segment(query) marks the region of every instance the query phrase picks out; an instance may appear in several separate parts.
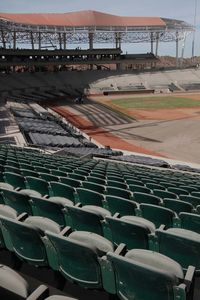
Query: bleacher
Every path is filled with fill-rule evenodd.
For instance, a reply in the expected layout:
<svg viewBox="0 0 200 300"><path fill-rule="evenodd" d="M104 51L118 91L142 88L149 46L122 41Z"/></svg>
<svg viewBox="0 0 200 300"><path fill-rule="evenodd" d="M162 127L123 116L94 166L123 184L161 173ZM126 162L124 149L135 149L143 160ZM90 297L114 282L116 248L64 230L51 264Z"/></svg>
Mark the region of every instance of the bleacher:
<svg viewBox="0 0 200 300"><path fill-rule="evenodd" d="M79 158L49 154L36 150L6 146L0 146L0 153L0 234L1 252L5 252L12 257L11 263L18 272L23 270L25 265L31 265L34 270L45 270L46 274L55 274L54 284L58 290L69 287L68 282L75 283L71 296L76 298L74 290L79 286L82 291L89 290L100 290L95 296L79 299L106 299L111 298L115 299L192 300L197 300L199 295L200 249L200 174L161 168L149 167L105 159ZM31 296L24 281L17 288L13 288L9 273L16 279L17 274L1 266L0 271L0 286L2 290L10 293L13 299L63 299L58 297L50 298L45 294L34 298L36 292ZM4 264L4 257L0 254L0 262ZM8 273L4 278L3 271ZM50 276L46 275L45 282ZM47 290L43 285L42 289Z"/></svg>
<svg viewBox="0 0 200 300"><path fill-rule="evenodd" d="M82 146L94 148L97 146L91 142L87 139L79 132L77 131L69 125L63 122L52 115L46 110L37 104L29 101L29 103L15 102L10 102L10 108L21 131L24 135L28 144L37 146L52 147L60 148L67 147L84 147Z"/></svg>
<svg viewBox="0 0 200 300"><path fill-rule="evenodd" d="M200 70L192 68L192 69L158 71L139 72L135 73L132 71L113 71L103 70L100 72L96 70L92 72L88 71L80 72L81 71L66 72L62 71L57 73L41 72L31 73L25 72L27 73L0 74L0 94L7 96L18 95L16 94L23 95L28 99L36 93L38 97L49 99L55 98L55 94L59 95L60 92L70 95L76 95L82 93L86 90L93 93L102 93L105 91L118 91L119 86L121 90L134 87L133 92L137 91L141 91L141 86L145 87L144 91L151 91L159 87L163 87L167 88L171 91L175 92L180 90L185 91L184 86L186 83L186 89L192 85L192 89L199 89L198 85L195 85L199 82L200 76Z"/></svg>
<svg viewBox="0 0 200 300"><path fill-rule="evenodd" d="M193 83L187 83L181 84L181 87L186 91L193 91L194 90L195 91L200 90L200 83L199 82L195 82Z"/></svg>

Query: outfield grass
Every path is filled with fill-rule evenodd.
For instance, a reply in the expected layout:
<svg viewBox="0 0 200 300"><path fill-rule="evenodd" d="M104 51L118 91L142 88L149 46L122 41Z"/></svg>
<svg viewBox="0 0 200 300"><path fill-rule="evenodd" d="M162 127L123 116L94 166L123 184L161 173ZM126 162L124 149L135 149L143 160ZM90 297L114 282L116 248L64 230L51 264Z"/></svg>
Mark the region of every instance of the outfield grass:
<svg viewBox="0 0 200 300"><path fill-rule="evenodd" d="M164 109L183 108L188 108L200 106L200 101L198 100L191 99L187 98L175 97L169 97L165 96L167 97L153 97L133 98L126 98L111 100L112 104L120 107L126 109Z"/></svg>

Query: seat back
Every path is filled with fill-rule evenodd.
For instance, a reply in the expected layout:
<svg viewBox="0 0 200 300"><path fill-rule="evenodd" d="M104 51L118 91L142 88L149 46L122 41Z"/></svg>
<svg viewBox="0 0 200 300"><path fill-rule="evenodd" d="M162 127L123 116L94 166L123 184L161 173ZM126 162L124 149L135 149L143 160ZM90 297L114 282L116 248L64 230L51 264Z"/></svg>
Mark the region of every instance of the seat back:
<svg viewBox="0 0 200 300"><path fill-rule="evenodd" d="M74 179L67 177L60 177L60 181L63 183L75 188L80 187L81 183L81 181L76 179ZM52 181L54 181L53 179Z"/></svg>
<svg viewBox="0 0 200 300"><path fill-rule="evenodd" d="M127 189L127 184L121 181L111 180L107 180L107 186L117 187L118 188Z"/></svg>
<svg viewBox="0 0 200 300"><path fill-rule="evenodd" d="M181 221L181 228L182 228L196 232L200 234L200 215L190 213L182 212L179 215L179 217Z"/></svg>
<svg viewBox="0 0 200 300"><path fill-rule="evenodd" d="M200 205L200 195L196 196L190 195L180 195L179 198L180 199L186 202L189 202L190 203L195 207L199 205Z"/></svg>
<svg viewBox="0 0 200 300"><path fill-rule="evenodd" d="M163 199L163 202L165 207L170 209L174 211L178 214L181 212L187 212L191 213L193 209L193 208L192 204L188 203L188 202L172 199L165 198L167 199Z"/></svg>
<svg viewBox="0 0 200 300"><path fill-rule="evenodd" d="M43 196L45 195L49 195L49 186L47 182L48 181L46 181L42 179L29 176L26 177L28 187L31 189L32 189L38 192Z"/></svg>
<svg viewBox="0 0 200 300"><path fill-rule="evenodd" d="M15 188L19 187L19 188L23 189L26 188L25 181L24 177L21 175L15 173L9 172L4 172L5 183L6 182L10 184Z"/></svg>
<svg viewBox="0 0 200 300"><path fill-rule="evenodd" d="M100 193L104 193L105 191L105 186L103 185L98 184L93 182L85 181L83 182L82 183L83 188L87 189Z"/></svg>
<svg viewBox="0 0 200 300"><path fill-rule="evenodd" d="M25 212L29 215L32 215L32 210L29 200L30 202L30 197L27 195L22 194L18 192L17 191L4 189L3 191L2 189L5 204L8 205L13 208L20 214L24 212Z"/></svg>
<svg viewBox="0 0 200 300"><path fill-rule="evenodd" d="M94 205L98 206L103 207L104 196L101 194L97 192L89 190L89 189L82 188L78 188L76 189L77 197L78 197L77 200L79 203L80 201L82 205Z"/></svg>
<svg viewBox="0 0 200 300"><path fill-rule="evenodd" d="M188 191L182 188L172 187L168 187L168 191L176 194L177 196L182 195L187 195L190 193Z"/></svg>
<svg viewBox="0 0 200 300"><path fill-rule="evenodd" d="M140 208L142 217L147 219L154 223L157 229L160 225L164 224L167 228L174 226L173 225L173 218L176 217L176 213L171 210L167 208L161 207L155 205L147 204L140 204Z"/></svg>
<svg viewBox="0 0 200 300"><path fill-rule="evenodd" d="M75 188L72 187L68 185L62 183L51 181L50 184L50 195L53 196L57 196L64 197L72 201L73 202L75 202L74 193L75 195Z"/></svg>
<svg viewBox="0 0 200 300"><path fill-rule="evenodd" d="M106 221L111 231L112 240L115 245L120 245L118 244L122 243L126 244L127 248L130 249L136 248L147 249L149 248L149 245L148 236L151 232L149 228L144 224L132 221L132 222L126 220L110 217L106 217Z"/></svg>
<svg viewBox="0 0 200 300"><path fill-rule="evenodd" d="M103 236L103 231L102 222L104 218L99 214L94 212L84 210L84 209L76 207L68 207L68 213L71 220L71 226L74 230L85 231L93 232L95 233Z"/></svg>
<svg viewBox="0 0 200 300"><path fill-rule="evenodd" d="M137 207L137 203L133 201L129 200L119 197L110 195L106 195L106 206L107 204L109 211L112 213L110 214L115 214L116 212L120 213L121 216L128 215L135 215L135 210Z"/></svg>
<svg viewBox="0 0 200 300"><path fill-rule="evenodd" d="M133 195L134 200L139 203L146 203L150 204L159 205L161 201L160 198L154 195L149 194L141 192L134 192Z"/></svg>
<svg viewBox="0 0 200 300"><path fill-rule="evenodd" d="M115 187L111 187L109 185L106 189L106 191L107 195L120 197L122 198L126 198L124 199L130 200L132 195L131 196L131 192L127 190Z"/></svg>
<svg viewBox="0 0 200 300"><path fill-rule="evenodd" d="M67 208L66 208L62 205L60 203L56 203L56 201L52 201L47 199L42 199L38 197L31 197L31 200L30 200L34 216L40 216L48 218L54 221L59 224L62 228L68 225L67 218L65 218L65 215Z"/></svg>
<svg viewBox="0 0 200 300"><path fill-rule="evenodd" d="M131 184L129 186L130 191L135 192L140 192L148 194L151 194L151 189L148 188L143 186Z"/></svg>

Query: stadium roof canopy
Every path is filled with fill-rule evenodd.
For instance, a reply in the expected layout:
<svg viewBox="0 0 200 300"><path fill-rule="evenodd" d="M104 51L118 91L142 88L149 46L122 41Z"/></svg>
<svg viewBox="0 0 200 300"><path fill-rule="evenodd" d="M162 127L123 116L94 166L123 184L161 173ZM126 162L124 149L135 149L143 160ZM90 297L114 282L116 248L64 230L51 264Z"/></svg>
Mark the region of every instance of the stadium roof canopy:
<svg viewBox="0 0 200 300"><path fill-rule="evenodd" d="M14 37L17 43L30 43L32 38L32 44L38 42L37 34L40 34L40 37L43 41L52 40L59 42L59 38L62 43L66 41L68 44L78 43L76 44L89 43L89 34L93 34L93 43L111 43L116 41L116 37L117 35L121 42L128 42L132 43L137 42L146 42L158 39L160 41L170 41L183 39L189 32L193 31L193 26L183 21L156 17L139 17L117 16L110 14L89 10L85 11L64 13L29 14L29 13L20 14L8 13L0 13L0 42L9 43ZM30 40L30 34L32 35Z"/></svg>

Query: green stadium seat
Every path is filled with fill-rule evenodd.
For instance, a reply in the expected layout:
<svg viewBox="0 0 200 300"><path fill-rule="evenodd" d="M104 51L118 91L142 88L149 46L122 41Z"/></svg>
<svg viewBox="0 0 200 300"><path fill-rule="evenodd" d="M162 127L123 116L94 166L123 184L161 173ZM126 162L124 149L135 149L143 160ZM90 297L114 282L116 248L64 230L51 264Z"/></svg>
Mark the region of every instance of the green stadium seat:
<svg viewBox="0 0 200 300"><path fill-rule="evenodd" d="M103 195L99 193L88 189L82 188L77 188L76 191L76 202L80 202L83 205L93 205L97 206L104 207L104 197Z"/></svg>
<svg viewBox="0 0 200 300"><path fill-rule="evenodd" d="M107 209L112 213L110 214L115 215L113 214L118 213L121 215L119 216L130 215L135 215L135 210L138 206L138 204L134 201L125 199L125 198L110 195L106 195L105 197Z"/></svg>
<svg viewBox="0 0 200 300"><path fill-rule="evenodd" d="M21 173L24 177L29 176L38 178L39 177L39 173L36 172L36 171L25 169L21 169Z"/></svg>
<svg viewBox="0 0 200 300"><path fill-rule="evenodd" d="M50 173L50 170L47 168L40 166L34 166L34 170L39 173Z"/></svg>
<svg viewBox="0 0 200 300"><path fill-rule="evenodd" d="M27 188L34 190L38 192L43 196L49 195L49 186L48 182L42 179L29 176L26 177L27 184Z"/></svg>
<svg viewBox="0 0 200 300"><path fill-rule="evenodd" d="M190 193L186 190L181 188L172 187L168 187L167 191L168 189L168 191L176 194L177 196L182 195L187 195Z"/></svg>
<svg viewBox="0 0 200 300"><path fill-rule="evenodd" d="M135 179L131 179L127 178L126 181L127 184L129 185L133 185L144 186L144 183L140 180Z"/></svg>
<svg viewBox="0 0 200 300"><path fill-rule="evenodd" d="M108 180L107 181L107 186L115 187L125 189L127 189L127 184L121 181L120 183L120 181Z"/></svg>
<svg viewBox="0 0 200 300"><path fill-rule="evenodd" d="M25 178L21 175L14 173L8 172L4 172L4 174L5 182L12 185L15 188L25 189L26 187L26 185Z"/></svg>
<svg viewBox="0 0 200 300"><path fill-rule="evenodd" d="M74 203L75 203L75 188L72 187L68 185L61 183L52 181L52 182L48 183L50 184L50 196L55 196L62 197L66 198L70 200Z"/></svg>
<svg viewBox="0 0 200 300"><path fill-rule="evenodd" d="M166 230L156 230L155 250L177 261L182 267L186 271L189 265L193 265L196 269L195 274L199 276L200 274L200 234L193 231L180 228L170 228Z"/></svg>
<svg viewBox="0 0 200 300"><path fill-rule="evenodd" d="M101 185L105 185L106 184L106 180L101 178L99 178L91 175L87 177L87 179L89 182L96 183Z"/></svg>
<svg viewBox="0 0 200 300"><path fill-rule="evenodd" d="M60 180L59 177L48 173L40 173L39 171L39 177L44 180L48 182L53 181L57 181L58 182Z"/></svg>
<svg viewBox="0 0 200 300"><path fill-rule="evenodd" d="M31 197L31 198L30 202L32 207L33 215L38 216L45 217L52 220L58 224L59 224L61 228L62 228L69 225L69 220L67 212L67 207L69 206L73 206L73 202L72 201L65 198L59 197L51 197L47 199L36 197Z"/></svg>
<svg viewBox="0 0 200 300"><path fill-rule="evenodd" d="M161 199L168 198L177 199L178 197L176 196L178 195L172 192L162 190L158 189L154 189L153 192L154 195L161 198Z"/></svg>
<svg viewBox="0 0 200 300"><path fill-rule="evenodd" d="M152 183L147 182L145 185L146 185L146 187L152 190L157 189L161 190L165 190L166 188L160 184Z"/></svg>
<svg viewBox="0 0 200 300"><path fill-rule="evenodd" d="M136 248L147 249L149 248L149 235L155 232L155 225L151 222L146 219L140 217L134 216L129 216L124 216L120 218L110 217L106 217L106 221L111 231L111 235L113 243L118 246L121 242L122 243L126 244L127 248L130 249Z"/></svg>
<svg viewBox="0 0 200 300"><path fill-rule="evenodd" d="M110 252L106 255L111 267L114 271L115 281L115 291L120 300L151 300L173 300L177 299L184 300L190 300L193 292L194 267L189 267L185 282L181 266L175 261L166 256L147 250L133 249L123 256ZM107 289L108 292L113 292L113 285L111 281Z"/></svg>
<svg viewBox="0 0 200 300"><path fill-rule="evenodd" d="M127 199L127 200L131 200L132 196L132 193L129 191L128 190L115 187L110 187L109 185L106 189L106 194L110 196L115 196Z"/></svg>
<svg viewBox="0 0 200 300"><path fill-rule="evenodd" d="M190 203L195 207L199 205L200 205L200 194L197 198L197 196L189 195L180 195L179 198L180 200Z"/></svg>
<svg viewBox="0 0 200 300"><path fill-rule="evenodd" d="M145 203L157 205L160 205L161 201L162 200L158 197L151 194L148 194L140 192L134 192L133 194L133 198L136 202L141 203Z"/></svg>
<svg viewBox="0 0 200 300"><path fill-rule="evenodd" d="M55 248L58 258L58 262L56 267L67 280L74 282L79 285L85 288L102 289L103 287L101 267L101 258L105 256L109 252L115 251L112 243L103 237L96 234L95 233L79 231L73 232L67 237L60 236L59 234L55 234L47 231L46 234L48 238ZM53 267L55 268L53 260ZM51 258L50 260L50 266L51 264Z"/></svg>
<svg viewBox="0 0 200 300"><path fill-rule="evenodd" d="M93 232L102 236L106 236L107 232L107 229L105 225L104 227L104 221L106 216L110 216L111 215L109 211L101 207L96 206L92 205L86 205L82 207L68 206L68 211L69 217L71 221L70 227L71 226L73 230L84 231L88 231Z"/></svg>
<svg viewBox="0 0 200 300"><path fill-rule="evenodd" d="M182 212L179 214L180 224L181 228L182 228L196 232L200 234L200 215L190 213Z"/></svg>
<svg viewBox="0 0 200 300"><path fill-rule="evenodd" d="M4 237L5 244L8 250L15 253L21 260L37 266L48 266L48 260L45 246L43 236L44 238L44 232L47 230L51 231L55 233L60 233L60 228L58 224L53 221L46 218L33 216L29 217L23 222L0 216L0 220L2 225L8 233L7 238Z"/></svg>
<svg viewBox="0 0 200 300"><path fill-rule="evenodd" d="M152 194L152 190L144 186L130 184L129 187L130 191L134 193L135 192L139 192L148 194Z"/></svg>
<svg viewBox="0 0 200 300"><path fill-rule="evenodd" d="M168 208L172 210L178 214L181 212L186 212L191 213L194 209L193 205L190 203L180 200L166 198L164 199L163 200L164 207Z"/></svg>
<svg viewBox="0 0 200 300"><path fill-rule="evenodd" d="M12 166L6 165L4 165L4 172L11 172L12 173L21 174L21 173L20 169Z"/></svg>
<svg viewBox="0 0 200 300"><path fill-rule="evenodd" d="M141 203L138 210L137 215L149 220L155 224L156 228L160 227L163 223L164 224L166 228L172 227L174 222L177 217L176 213L170 209L163 207L155 205L143 203Z"/></svg>
<svg viewBox="0 0 200 300"><path fill-rule="evenodd" d="M87 189L103 194L105 193L105 187L106 186L95 183L87 181L86 181L82 182L82 184L83 188Z"/></svg>
<svg viewBox="0 0 200 300"><path fill-rule="evenodd" d="M68 185L72 187L76 188L81 186L81 181L76 179L73 179L69 177L60 177L60 182Z"/></svg>
<svg viewBox="0 0 200 300"><path fill-rule="evenodd" d="M30 196L28 195L26 195L18 191L13 190L3 189L2 191L5 204L11 207L17 211L19 213L21 213L26 212L28 215L32 215L33 214L32 209L30 203Z"/></svg>
<svg viewBox="0 0 200 300"><path fill-rule="evenodd" d="M86 180L86 176L80 174L70 173L68 174L69 178L71 178L77 180L82 181Z"/></svg>

